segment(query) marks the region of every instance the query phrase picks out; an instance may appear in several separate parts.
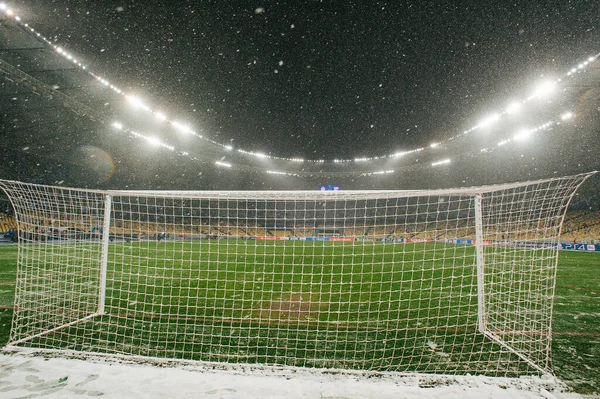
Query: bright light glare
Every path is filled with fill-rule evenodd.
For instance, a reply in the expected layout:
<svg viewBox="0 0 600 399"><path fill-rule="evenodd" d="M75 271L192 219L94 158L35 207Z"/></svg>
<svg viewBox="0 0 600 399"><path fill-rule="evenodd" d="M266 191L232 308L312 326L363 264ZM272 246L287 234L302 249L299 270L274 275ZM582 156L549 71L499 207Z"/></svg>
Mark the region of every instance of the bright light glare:
<svg viewBox="0 0 600 399"><path fill-rule="evenodd" d="M255 156L259 158L266 158L266 155L261 153L254 153Z"/></svg>
<svg viewBox="0 0 600 399"><path fill-rule="evenodd" d="M450 159L447 159L443 160L435 162L432 163L431 166L435 166L433 167L444 164L448 164L452 161Z"/></svg>
<svg viewBox="0 0 600 399"><path fill-rule="evenodd" d="M141 100L137 97L133 96L127 96L128 101L134 105L139 107L143 107L145 106Z"/></svg>
<svg viewBox="0 0 600 399"><path fill-rule="evenodd" d="M5 9L7 10L5 11L8 16L12 16L13 15L13 11L9 9Z"/></svg>
<svg viewBox="0 0 600 399"><path fill-rule="evenodd" d="M556 82L551 81L547 81L542 83L535 89L535 90L533 94L534 97L542 97L546 96L554 91L556 87Z"/></svg>
<svg viewBox="0 0 600 399"><path fill-rule="evenodd" d="M231 164L219 161L216 161L215 164L219 166L230 168L231 168Z"/></svg>
<svg viewBox="0 0 600 399"><path fill-rule="evenodd" d="M438 146L440 144L438 143L431 143L430 146L430 148L434 148Z"/></svg>
<svg viewBox="0 0 600 399"><path fill-rule="evenodd" d="M512 114L518 113L521 109L521 103L516 101L511 103L507 106L506 111L507 113Z"/></svg>
<svg viewBox="0 0 600 399"><path fill-rule="evenodd" d="M172 124L175 128L185 133L190 133L191 131L192 130L188 127L178 122L173 121Z"/></svg>
<svg viewBox="0 0 600 399"><path fill-rule="evenodd" d="M498 114L491 114L480 122L478 126L481 127L487 127L498 121L500 119L500 115Z"/></svg>
<svg viewBox="0 0 600 399"><path fill-rule="evenodd" d="M124 127L123 126L122 124L118 122L115 122L111 125L115 128L119 130L120 130Z"/></svg>
<svg viewBox="0 0 600 399"><path fill-rule="evenodd" d="M160 140L154 137L146 137L147 141L151 143L153 145L157 146L161 144Z"/></svg>
<svg viewBox="0 0 600 399"><path fill-rule="evenodd" d="M561 118L563 121L571 119L574 115L572 112L567 112L561 116Z"/></svg>
<svg viewBox="0 0 600 399"><path fill-rule="evenodd" d="M0 3L0 10L4 11L4 9L5 11L7 7L5 3Z"/></svg>
<svg viewBox="0 0 600 399"><path fill-rule="evenodd" d="M529 138L531 132L528 130L522 130L513 136L513 139L517 141L523 141Z"/></svg>
<svg viewBox="0 0 600 399"><path fill-rule="evenodd" d="M157 119L164 121L167 119L166 115L164 115L164 114L160 112L156 112L155 115Z"/></svg>

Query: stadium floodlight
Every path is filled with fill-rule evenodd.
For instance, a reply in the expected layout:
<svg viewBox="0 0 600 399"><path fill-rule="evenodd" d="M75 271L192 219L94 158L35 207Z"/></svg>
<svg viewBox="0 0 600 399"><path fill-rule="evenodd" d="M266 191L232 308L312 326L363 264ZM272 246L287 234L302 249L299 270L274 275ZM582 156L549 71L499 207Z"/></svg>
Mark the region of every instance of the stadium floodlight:
<svg viewBox="0 0 600 399"><path fill-rule="evenodd" d="M587 60L590 62L594 62L595 60L595 58L593 57L591 57Z"/></svg>
<svg viewBox="0 0 600 399"><path fill-rule="evenodd" d="M360 158L355 158L354 161L357 162L365 162L369 160L369 158L365 157L358 157Z"/></svg>
<svg viewBox="0 0 600 399"><path fill-rule="evenodd" d="M525 129L520 131L513 136L513 139L517 141L522 141L526 140L530 137L531 133L531 131L527 129Z"/></svg>
<svg viewBox="0 0 600 399"><path fill-rule="evenodd" d="M193 133L189 126L187 126L179 122L173 121L171 123L173 127L174 127L178 130L184 133Z"/></svg>
<svg viewBox="0 0 600 399"><path fill-rule="evenodd" d="M228 163L219 161L217 161L214 163L218 166L226 167L227 168L231 168L232 165Z"/></svg>
<svg viewBox="0 0 600 399"><path fill-rule="evenodd" d="M226 145L223 147L229 151L233 150L233 147L230 145Z"/></svg>
<svg viewBox="0 0 600 399"><path fill-rule="evenodd" d="M166 121L167 120L167 116L164 114L160 112L156 112L155 114L156 118L162 121Z"/></svg>
<svg viewBox="0 0 600 399"><path fill-rule="evenodd" d="M134 105L138 107L145 107L145 105L139 97L127 95L126 97L129 102Z"/></svg>
<svg viewBox="0 0 600 399"><path fill-rule="evenodd" d="M440 161L434 162L430 165L434 167L437 166L451 163L451 159L445 159Z"/></svg>
<svg viewBox="0 0 600 399"><path fill-rule="evenodd" d="M132 104L137 107L144 109L145 111L152 112L152 110L146 105L145 105L141 99L135 96L126 95L127 100Z"/></svg>
<svg viewBox="0 0 600 399"><path fill-rule="evenodd" d="M123 125L119 122L115 122L111 125L116 129L119 130L123 129Z"/></svg>
<svg viewBox="0 0 600 399"><path fill-rule="evenodd" d="M550 94L555 90L556 86L556 82L554 81L545 81L538 85L538 86L534 91L532 97L537 98L541 98L545 97Z"/></svg>
<svg viewBox="0 0 600 399"><path fill-rule="evenodd" d="M507 106L506 111L509 114L514 114L518 113L521 109L522 107L522 103L517 101L511 103Z"/></svg>
<svg viewBox="0 0 600 399"><path fill-rule="evenodd" d="M155 146L159 146L161 145L161 141L157 138L156 137L152 137L148 136L149 137L145 137L148 142Z"/></svg>
<svg viewBox="0 0 600 399"><path fill-rule="evenodd" d="M571 112L566 112L561 116L561 120L565 121L570 119L573 118L574 114Z"/></svg>
<svg viewBox="0 0 600 399"><path fill-rule="evenodd" d="M6 4L2 2L1 4L0 2L0 9L1 11L5 11L7 8Z"/></svg>
<svg viewBox="0 0 600 399"><path fill-rule="evenodd" d="M8 16L12 16L14 14L12 10L7 8L5 11L5 12Z"/></svg>
<svg viewBox="0 0 600 399"><path fill-rule="evenodd" d="M440 143L436 142L430 144L430 148L434 148L440 145Z"/></svg>
<svg viewBox="0 0 600 399"><path fill-rule="evenodd" d="M255 157L263 159L267 157L265 154L261 153L253 153L253 154Z"/></svg>
<svg viewBox="0 0 600 399"><path fill-rule="evenodd" d="M278 171L267 170L267 172L265 173L276 175L287 175L287 173L286 172L282 172Z"/></svg>
<svg viewBox="0 0 600 399"><path fill-rule="evenodd" d="M140 362L170 360L184 364L253 364L261 368L276 364L277 370L317 369L342 371L455 374L479 374L491 376L543 375L551 372L552 312L560 238L565 212L576 190L591 174L535 181L460 189L401 191L256 191L145 191L85 190L0 180L0 186L11 200L20 229L13 323L7 349L85 355L93 353Z"/></svg>
<svg viewBox="0 0 600 399"><path fill-rule="evenodd" d="M478 127L483 128L489 127L490 126L496 122L500 120L500 115L496 113L494 113L490 115L481 120L481 121L478 125Z"/></svg>

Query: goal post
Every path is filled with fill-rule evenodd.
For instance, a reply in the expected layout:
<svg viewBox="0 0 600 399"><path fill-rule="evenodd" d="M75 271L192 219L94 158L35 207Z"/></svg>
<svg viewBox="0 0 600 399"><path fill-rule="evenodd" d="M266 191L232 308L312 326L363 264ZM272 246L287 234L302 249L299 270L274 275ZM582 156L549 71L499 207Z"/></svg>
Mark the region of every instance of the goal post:
<svg viewBox="0 0 600 399"><path fill-rule="evenodd" d="M143 360L165 359L174 361L383 372L516 376L551 372L552 310L558 258L558 244L565 212L578 187L594 173L520 183L456 189L403 191L132 191L75 189L0 180L14 208L19 244L13 323L8 348L31 348L59 353L97 353Z"/></svg>
<svg viewBox="0 0 600 399"><path fill-rule="evenodd" d="M99 278L98 308L97 313L100 315L104 314L104 310L106 295L106 278L108 266L110 234L111 220L112 198L110 194L104 194L104 209L102 229L102 236L101 258Z"/></svg>
<svg viewBox="0 0 600 399"><path fill-rule="evenodd" d="M477 284L478 316L478 329L480 333L486 333L485 312L485 267L483 241L483 228L482 195L477 193L474 197L475 225L475 240L476 262Z"/></svg>

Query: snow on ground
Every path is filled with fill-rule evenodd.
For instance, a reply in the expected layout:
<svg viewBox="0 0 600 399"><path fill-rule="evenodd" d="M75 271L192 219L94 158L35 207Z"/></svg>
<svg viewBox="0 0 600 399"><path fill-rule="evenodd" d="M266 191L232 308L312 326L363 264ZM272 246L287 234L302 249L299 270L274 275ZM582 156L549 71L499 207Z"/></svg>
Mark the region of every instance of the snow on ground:
<svg viewBox="0 0 600 399"><path fill-rule="evenodd" d="M149 365L129 364L120 361L96 359L86 360L32 356L18 354L0 354L0 398L77 398L90 397L123 398L210 398L214 399L253 398L349 399L368 398L410 398L479 399L483 398L506 399L536 398L553 399L576 399L582 396L565 392L550 380L534 378L509 379L472 377L446 377L434 378L426 376L392 377L371 377L343 374L317 374L302 370L280 371L264 370L248 372L237 370L212 370L206 367L161 367Z"/></svg>

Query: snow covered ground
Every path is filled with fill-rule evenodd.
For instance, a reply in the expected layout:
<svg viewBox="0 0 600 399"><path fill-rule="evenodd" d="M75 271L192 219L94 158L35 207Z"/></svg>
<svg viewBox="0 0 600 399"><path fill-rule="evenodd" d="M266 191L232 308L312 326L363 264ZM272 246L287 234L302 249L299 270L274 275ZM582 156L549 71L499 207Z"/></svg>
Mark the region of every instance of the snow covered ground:
<svg viewBox="0 0 600 399"><path fill-rule="evenodd" d="M410 398L479 399L483 398L516 399L526 398L565 399L581 398L578 394L567 393L549 380L533 378L510 379L471 377L447 377L433 378L425 376L395 377L374 377L368 378L352 375L317 374L300 370L295 371L265 370L246 372L242 370L210 370L205 367L190 367L178 368L131 364L113 360L84 360L33 356L18 354L0 354L0 398L79 398L86 397L129 398L298 398L309 399Z"/></svg>

